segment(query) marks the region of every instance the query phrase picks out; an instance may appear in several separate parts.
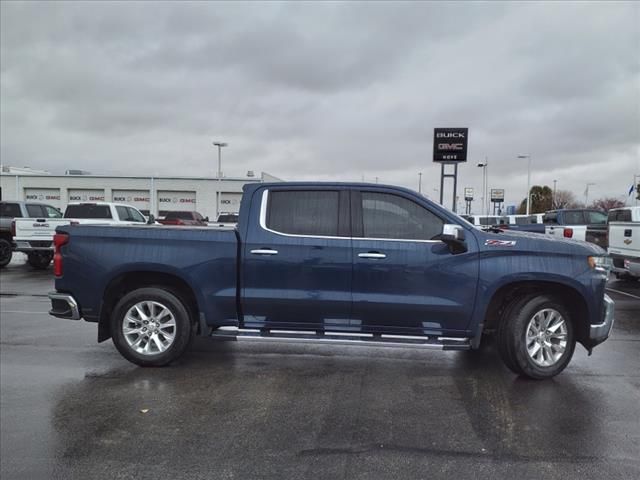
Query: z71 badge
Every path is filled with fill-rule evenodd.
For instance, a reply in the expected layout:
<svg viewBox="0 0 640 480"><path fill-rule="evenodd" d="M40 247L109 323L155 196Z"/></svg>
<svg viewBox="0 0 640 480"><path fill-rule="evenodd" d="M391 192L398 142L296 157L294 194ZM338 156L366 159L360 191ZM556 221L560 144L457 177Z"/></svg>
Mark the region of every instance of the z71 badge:
<svg viewBox="0 0 640 480"><path fill-rule="evenodd" d="M514 246L516 245L516 241L512 240L503 240L493 239L489 239L485 241L485 246L504 246L509 247Z"/></svg>

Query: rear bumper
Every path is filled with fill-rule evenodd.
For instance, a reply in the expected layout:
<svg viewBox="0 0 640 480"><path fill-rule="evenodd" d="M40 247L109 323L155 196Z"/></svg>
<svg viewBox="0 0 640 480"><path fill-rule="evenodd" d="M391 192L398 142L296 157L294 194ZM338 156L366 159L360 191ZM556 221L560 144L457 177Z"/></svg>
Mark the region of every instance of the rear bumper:
<svg viewBox="0 0 640 480"><path fill-rule="evenodd" d="M601 323L597 324L592 324L590 327L589 337L591 346L595 346L605 341L610 335L614 322L614 301L605 293L604 298L603 318Z"/></svg>
<svg viewBox="0 0 640 480"><path fill-rule="evenodd" d="M53 307L49 312L50 315L60 318L63 318L75 320L79 320L81 317L80 309L78 304L72 295L63 293L51 292L48 295Z"/></svg>
<svg viewBox="0 0 640 480"><path fill-rule="evenodd" d="M27 253L36 251L49 252L53 252L53 246L51 240L36 240L32 241L18 240L14 239L14 250L18 252L22 252Z"/></svg>

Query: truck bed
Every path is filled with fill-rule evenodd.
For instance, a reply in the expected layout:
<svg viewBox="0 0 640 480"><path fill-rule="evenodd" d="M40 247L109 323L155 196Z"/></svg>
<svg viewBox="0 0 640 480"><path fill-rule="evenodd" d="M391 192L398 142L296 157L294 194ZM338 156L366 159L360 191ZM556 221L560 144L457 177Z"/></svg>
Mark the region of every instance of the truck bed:
<svg viewBox="0 0 640 480"><path fill-rule="evenodd" d="M218 318L231 323L237 321L236 304L238 239L235 229L213 229L205 227L181 227L152 225L124 226L77 225L60 227L57 231L69 234L71 240L66 248L64 269L74 273L73 292L80 304L86 306L82 313L86 318L97 321L103 293L107 287L115 282L124 282L130 273L160 279L164 277L174 275L183 279L196 295L199 304L203 306L203 315L210 318ZM57 291L66 291L68 287L63 274L56 282ZM135 259L135 262L123 262L122 258Z"/></svg>

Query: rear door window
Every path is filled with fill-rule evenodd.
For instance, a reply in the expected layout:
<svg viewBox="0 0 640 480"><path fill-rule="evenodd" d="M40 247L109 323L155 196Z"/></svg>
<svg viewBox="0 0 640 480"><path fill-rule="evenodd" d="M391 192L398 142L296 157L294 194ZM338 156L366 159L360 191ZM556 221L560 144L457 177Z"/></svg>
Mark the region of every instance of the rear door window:
<svg viewBox="0 0 640 480"><path fill-rule="evenodd" d="M18 218L22 217L21 210L19 204L15 203L2 203L0 206L0 217L5 218Z"/></svg>
<svg viewBox="0 0 640 480"><path fill-rule="evenodd" d="M65 218L88 219L112 219L111 211L108 205L86 204L80 204L78 205L68 205L64 215Z"/></svg>
<svg viewBox="0 0 640 480"><path fill-rule="evenodd" d="M36 218L36 217L40 218L45 217L42 207L39 205L26 205L27 212L29 216L29 217Z"/></svg>
<svg viewBox="0 0 640 480"><path fill-rule="evenodd" d="M314 236L338 236L339 197L339 192L326 190L318 191L293 191L269 191L266 224L267 228L281 233Z"/></svg>
<svg viewBox="0 0 640 480"><path fill-rule="evenodd" d="M362 205L363 237L368 238L418 240L431 240L442 233L443 220L425 208L413 201L397 195L384 193L370 192L362 192Z"/></svg>

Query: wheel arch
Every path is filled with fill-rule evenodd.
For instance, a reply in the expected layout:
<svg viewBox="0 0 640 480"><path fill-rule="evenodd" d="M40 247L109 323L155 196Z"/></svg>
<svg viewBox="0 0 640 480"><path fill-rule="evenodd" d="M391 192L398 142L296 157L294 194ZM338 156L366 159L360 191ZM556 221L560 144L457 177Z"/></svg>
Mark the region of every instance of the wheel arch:
<svg viewBox="0 0 640 480"><path fill-rule="evenodd" d="M199 320L202 310L194 290L186 279L174 273L162 272L151 270L136 270L122 272L113 277L105 287L99 315L98 342L106 341L111 337L110 324L110 318L114 308L120 299L129 292L136 289L154 287L169 291L175 295L183 302L189 313L192 322L201 328Z"/></svg>
<svg viewBox="0 0 640 480"><path fill-rule="evenodd" d="M562 282L539 280L518 280L503 285L495 290L485 310L483 331L488 332L496 330L502 318L503 311L510 302L519 297L527 295L547 295L557 298L569 312L577 341L584 345L588 342L589 335L588 304L581 292L575 287Z"/></svg>

